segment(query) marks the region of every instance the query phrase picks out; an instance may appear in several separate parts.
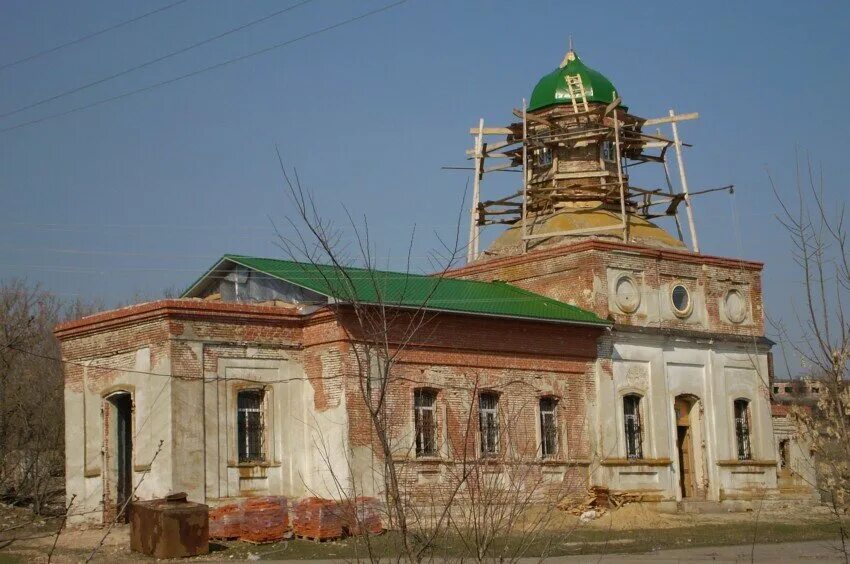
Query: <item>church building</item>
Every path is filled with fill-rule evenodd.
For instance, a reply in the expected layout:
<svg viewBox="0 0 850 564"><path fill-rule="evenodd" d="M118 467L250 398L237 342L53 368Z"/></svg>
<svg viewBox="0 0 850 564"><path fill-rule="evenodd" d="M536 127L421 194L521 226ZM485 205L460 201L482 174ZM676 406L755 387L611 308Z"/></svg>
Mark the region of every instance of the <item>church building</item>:
<svg viewBox="0 0 850 564"><path fill-rule="evenodd" d="M376 338L363 328L362 311L379 309L392 320L380 341L394 356L392 384L386 391L391 459L408 498L425 504L454 490L460 466L483 461L495 484L520 483L545 495L583 496L592 486L634 496L672 511L686 502L710 502L738 510L780 495L769 386L771 342L764 336L761 263L700 253L692 207L677 124L697 116L679 113L649 120L632 113L608 78L587 66L571 48L558 69L543 77L508 126L473 128L474 185L467 264L440 275L414 275L226 254L178 298L139 304L64 323L56 329L65 363L66 473L67 497L75 496L76 520L112 520L131 497L149 499L184 490L191 500L215 506L255 496L317 497L382 496L385 462L366 408L373 376L362 368L360 351ZM493 170L519 171L521 189L515 194L484 199ZM661 187L640 187L630 173L654 166ZM502 229L490 246L478 252L484 229ZM656 126L671 126L672 136L663 135ZM661 221L676 227L676 235L660 227ZM686 245L682 225L691 233Z"/></svg>

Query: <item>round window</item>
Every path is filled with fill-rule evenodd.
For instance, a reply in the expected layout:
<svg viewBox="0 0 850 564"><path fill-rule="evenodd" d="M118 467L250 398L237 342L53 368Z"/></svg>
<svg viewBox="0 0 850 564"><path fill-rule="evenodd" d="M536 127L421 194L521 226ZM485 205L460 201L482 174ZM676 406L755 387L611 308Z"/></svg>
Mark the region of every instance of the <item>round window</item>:
<svg viewBox="0 0 850 564"><path fill-rule="evenodd" d="M678 284L673 287L671 294L671 301L676 314L680 316L685 316L689 314L691 307L691 300L689 292L685 286L681 284Z"/></svg>
<svg viewBox="0 0 850 564"><path fill-rule="evenodd" d="M725 311L729 320L734 323L741 323L746 319L747 311L747 305L746 300L742 292L736 289L732 289L727 292L725 299Z"/></svg>
<svg viewBox="0 0 850 564"><path fill-rule="evenodd" d="M623 275L617 279L615 287L615 294L617 304L622 311L626 313L634 313L640 305L641 298L639 289L637 283L631 276Z"/></svg>

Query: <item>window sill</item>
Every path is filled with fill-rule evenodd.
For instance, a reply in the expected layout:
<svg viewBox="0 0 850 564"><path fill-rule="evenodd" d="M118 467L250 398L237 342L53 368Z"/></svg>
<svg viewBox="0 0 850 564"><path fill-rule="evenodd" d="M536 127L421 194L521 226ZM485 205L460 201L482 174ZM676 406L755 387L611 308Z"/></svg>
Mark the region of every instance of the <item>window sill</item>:
<svg viewBox="0 0 850 564"><path fill-rule="evenodd" d="M601 466L668 466L673 462L668 458L658 458L650 459L644 458L640 459L618 458L608 458L601 461Z"/></svg>
<svg viewBox="0 0 850 564"><path fill-rule="evenodd" d="M777 466L777 461L773 460L743 460L734 459L730 460L721 460L717 461L717 465L723 467L757 466L769 467L770 466Z"/></svg>
<svg viewBox="0 0 850 564"><path fill-rule="evenodd" d="M281 464L277 461L272 462L270 461L243 462L228 461L228 467L239 468L260 468L279 467Z"/></svg>
<svg viewBox="0 0 850 564"><path fill-rule="evenodd" d="M545 466L588 466L591 464L591 460L587 459L566 459L558 457L546 457L544 458L538 458L535 462L538 464Z"/></svg>
<svg viewBox="0 0 850 564"><path fill-rule="evenodd" d="M425 455L421 456L409 455L397 455L393 457L393 461L401 463L413 463L418 462L430 464L437 464L445 462L447 461L439 455Z"/></svg>

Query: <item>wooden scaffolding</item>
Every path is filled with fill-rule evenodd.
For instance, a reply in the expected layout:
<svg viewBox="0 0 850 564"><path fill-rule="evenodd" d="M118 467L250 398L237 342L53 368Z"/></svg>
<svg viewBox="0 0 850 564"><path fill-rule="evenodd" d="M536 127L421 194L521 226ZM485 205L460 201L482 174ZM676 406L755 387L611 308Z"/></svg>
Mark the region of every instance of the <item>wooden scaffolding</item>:
<svg viewBox="0 0 850 564"><path fill-rule="evenodd" d="M579 81L571 86L572 105L559 105L544 111L528 112L525 100L512 114L521 120L506 126L486 127L482 118L477 127L469 129L475 143L467 155L473 162L473 187L470 212L468 262L479 257L479 238L482 227L490 225L520 225L522 252L526 252L530 241L545 238L570 235L613 234L628 242L630 217L640 217L647 220L668 216L675 220L680 240L684 240L678 214L680 205L684 203L693 252L699 252L691 199L696 194L689 191L683 156L684 143L679 136L678 123L699 118L697 113L676 114L672 109L667 116L649 119L633 116L623 109L619 98L608 104L588 103ZM620 224L581 228L564 231L537 233L533 231L534 218L551 213L581 200L597 202L620 217ZM482 198L482 182L490 173L507 170L521 173L521 185L513 193L493 199ZM664 186L659 187L638 187L628 183L628 168L644 163L656 163L663 167ZM668 157L670 147L675 154L679 180L678 190L671 179ZM664 136L659 129L649 134L647 128L667 124L671 127L671 136ZM553 159L564 158L579 155L575 163L553 163ZM727 186L698 192L702 193L731 188ZM580 170L564 168L576 163Z"/></svg>

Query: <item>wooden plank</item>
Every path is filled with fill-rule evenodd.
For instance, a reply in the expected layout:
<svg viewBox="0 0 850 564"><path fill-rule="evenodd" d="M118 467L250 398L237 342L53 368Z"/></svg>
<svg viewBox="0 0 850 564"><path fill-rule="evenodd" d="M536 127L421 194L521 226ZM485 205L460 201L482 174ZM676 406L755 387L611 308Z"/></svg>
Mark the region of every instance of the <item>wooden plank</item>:
<svg viewBox="0 0 850 564"><path fill-rule="evenodd" d="M470 128L469 133L472 135L479 135L479 131L483 135L505 135L514 133L512 129L503 127L483 127L478 128Z"/></svg>
<svg viewBox="0 0 850 564"><path fill-rule="evenodd" d="M558 126L550 121L544 118L530 114L526 114L526 120L536 122L554 128ZM523 112L517 109L513 109L513 114L518 117L522 118Z"/></svg>
<svg viewBox="0 0 850 564"><path fill-rule="evenodd" d="M522 172L522 170L518 168L511 164L502 165L485 169L481 172L486 173L500 171L510 170L514 172Z"/></svg>
<svg viewBox="0 0 850 564"><path fill-rule="evenodd" d="M679 114L672 114L666 117L648 119L644 121L642 125L649 126L666 123L673 123L683 121L695 120L699 118L699 112L691 112L693 113Z"/></svg>
<svg viewBox="0 0 850 564"><path fill-rule="evenodd" d="M606 115L619 106L622 101L620 97L618 97L607 106L606 105L605 112L604 112Z"/></svg>
<svg viewBox="0 0 850 564"><path fill-rule="evenodd" d="M516 140L494 142L492 143L486 143L484 151L485 155L489 155L490 152L506 147L520 143L523 140L519 139L514 139ZM466 154L470 156L474 156L474 150L470 149L471 150L466 150ZM518 147L516 150L519 151Z"/></svg>

